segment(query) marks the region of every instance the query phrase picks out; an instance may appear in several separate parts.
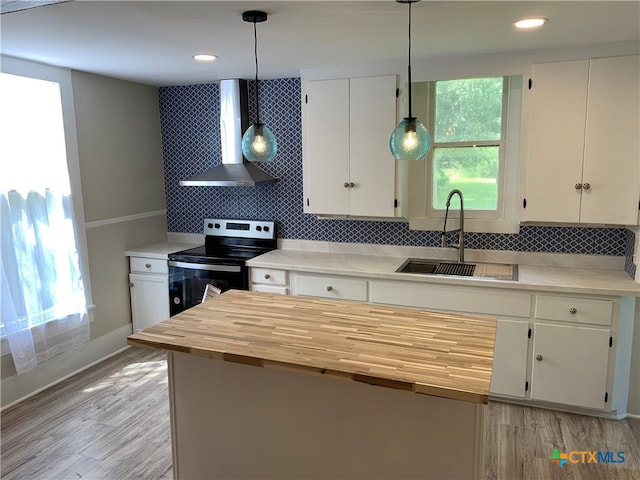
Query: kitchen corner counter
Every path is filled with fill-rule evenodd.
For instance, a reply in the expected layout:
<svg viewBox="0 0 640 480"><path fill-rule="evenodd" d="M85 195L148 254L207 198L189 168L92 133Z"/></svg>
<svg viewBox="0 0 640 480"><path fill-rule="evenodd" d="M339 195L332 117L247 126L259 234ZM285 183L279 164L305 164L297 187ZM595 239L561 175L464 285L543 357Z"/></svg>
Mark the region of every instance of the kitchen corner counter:
<svg viewBox="0 0 640 480"><path fill-rule="evenodd" d="M125 251L125 255L131 257L140 257L162 259L167 259L169 254L198 246L198 244L177 242L164 242L150 245L131 249Z"/></svg>
<svg viewBox="0 0 640 480"><path fill-rule="evenodd" d="M312 251L279 249L254 258L247 262L248 267L257 267L290 270L291 271L340 275L423 283L489 287L514 290L531 290L601 295L632 296L640 297L640 286L623 271L613 270L578 268L519 265L519 280L515 281L451 276L396 273L395 270L406 260L406 256L388 256L319 252Z"/></svg>

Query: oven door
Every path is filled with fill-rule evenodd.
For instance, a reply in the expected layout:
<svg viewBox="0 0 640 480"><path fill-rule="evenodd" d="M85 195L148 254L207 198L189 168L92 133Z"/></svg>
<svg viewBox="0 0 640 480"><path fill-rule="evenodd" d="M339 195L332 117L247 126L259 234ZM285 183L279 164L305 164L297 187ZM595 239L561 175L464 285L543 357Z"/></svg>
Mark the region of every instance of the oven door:
<svg viewBox="0 0 640 480"><path fill-rule="evenodd" d="M204 264L169 260L169 282L170 312L172 316L200 303L201 303L207 284L211 284L223 291L234 289L248 290L248 282L247 267L243 265L209 264Z"/></svg>

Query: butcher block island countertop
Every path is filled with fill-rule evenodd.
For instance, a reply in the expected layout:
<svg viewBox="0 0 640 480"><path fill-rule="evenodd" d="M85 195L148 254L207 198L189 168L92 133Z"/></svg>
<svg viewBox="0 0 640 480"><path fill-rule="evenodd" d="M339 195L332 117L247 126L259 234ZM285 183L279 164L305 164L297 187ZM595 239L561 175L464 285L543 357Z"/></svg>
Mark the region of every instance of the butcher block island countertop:
<svg viewBox="0 0 640 480"><path fill-rule="evenodd" d="M399 307L231 290L127 338L129 344L188 354L195 356L269 368L285 368L313 374L333 375L371 384L423 394L481 404L488 403L493 358L496 321L486 317L430 312Z"/></svg>

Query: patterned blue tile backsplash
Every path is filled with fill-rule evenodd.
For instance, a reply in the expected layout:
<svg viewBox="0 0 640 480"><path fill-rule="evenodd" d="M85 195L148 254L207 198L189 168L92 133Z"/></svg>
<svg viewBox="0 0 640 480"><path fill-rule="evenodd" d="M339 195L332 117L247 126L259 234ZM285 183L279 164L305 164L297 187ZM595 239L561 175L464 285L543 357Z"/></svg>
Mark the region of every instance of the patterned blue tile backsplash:
<svg viewBox="0 0 640 480"><path fill-rule="evenodd" d="M278 153L274 161L261 167L280 178L280 182L260 187L179 187L179 181L220 163L219 106L218 84L165 87L159 88L159 96L169 232L201 233L203 220L207 217L261 219L278 221L279 238L396 245L439 246L440 232L410 231L407 223L361 221L317 220L315 216L303 213L301 104L301 82L298 78L259 81L261 120L271 128L278 141ZM480 249L613 255L629 257L633 233L625 229L603 228L523 226L518 234L470 233L465 237L467 248ZM249 82L249 96L252 100L255 82ZM250 118L254 119L253 102L250 101Z"/></svg>

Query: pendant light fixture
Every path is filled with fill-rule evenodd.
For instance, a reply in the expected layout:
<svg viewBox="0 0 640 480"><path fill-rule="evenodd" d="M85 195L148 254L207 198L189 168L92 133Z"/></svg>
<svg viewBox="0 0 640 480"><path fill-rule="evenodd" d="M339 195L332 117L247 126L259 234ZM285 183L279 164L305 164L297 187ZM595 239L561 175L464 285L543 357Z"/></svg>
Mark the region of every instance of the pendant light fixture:
<svg viewBox="0 0 640 480"><path fill-rule="evenodd" d="M408 4L409 20L408 27L409 37L408 86L408 116L401 121L394 130L390 138L390 149L392 154L396 160L422 160L428 153L431 146L431 138L426 128L417 118L412 115L412 91L411 68L411 5L421 0L395 0L399 3Z"/></svg>
<svg viewBox="0 0 640 480"><path fill-rule="evenodd" d="M255 162L264 162L273 160L277 151L277 143L275 137L269 128L260 121L259 111L258 62L257 45L258 47L256 25L267 20L267 14L262 11L244 11L241 18L246 22L251 22L254 26L255 79L255 98L256 122L246 130L242 138L241 147L243 154L248 161Z"/></svg>

